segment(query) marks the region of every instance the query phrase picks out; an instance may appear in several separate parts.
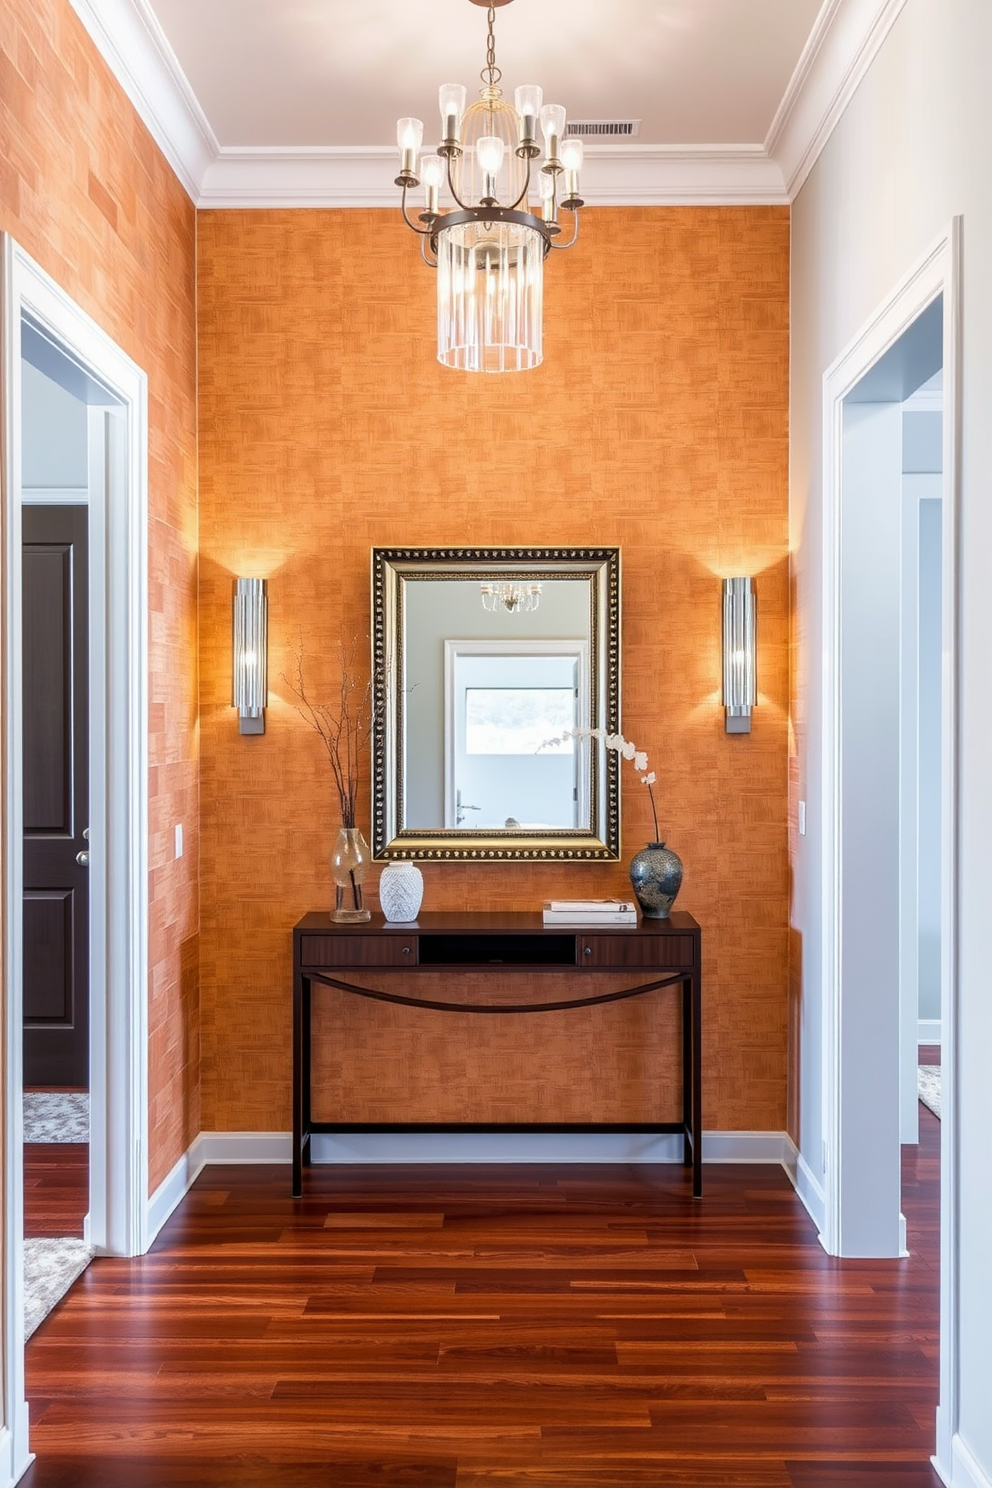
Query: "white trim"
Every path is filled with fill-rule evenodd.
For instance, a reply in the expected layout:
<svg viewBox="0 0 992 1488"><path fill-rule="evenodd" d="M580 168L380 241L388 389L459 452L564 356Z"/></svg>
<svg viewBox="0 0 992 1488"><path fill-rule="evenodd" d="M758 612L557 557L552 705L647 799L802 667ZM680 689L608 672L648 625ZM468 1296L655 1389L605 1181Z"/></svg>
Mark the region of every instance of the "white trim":
<svg viewBox="0 0 992 1488"><path fill-rule="evenodd" d="M931 1020L920 1019L918 1023L918 1045L941 1045L941 1019Z"/></svg>
<svg viewBox="0 0 992 1488"><path fill-rule="evenodd" d="M500 1162L559 1163L681 1163L682 1137L670 1134L654 1137L644 1134L604 1133L493 1133L400 1133L314 1134L310 1141L315 1163L496 1163ZM290 1163L292 1134L288 1132L204 1132L199 1136L196 1157L203 1164ZM794 1164L796 1148L786 1132L716 1131L703 1133L703 1159L705 1163Z"/></svg>
<svg viewBox="0 0 992 1488"><path fill-rule="evenodd" d="M766 136L765 151L778 162L790 200L795 199L903 8L907 0L826 0Z"/></svg>
<svg viewBox="0 0 992 1488"><path fill-rule="evenodd" d="M75 12L189 196L195 201L205 172L219 150L218 141L166 37L147 0L70 0Z"/></svg>
<svg viewBox="0 0 992 1488"><path fill-rule="evenodd" d="M944 443L942 489L943 541L943 633L941 913L941 998L942 1062L947 1071L945 1105L941 1127L941 1230L940 1407L937 1418L937 1458L949 1465L958 1418L959 1286L957 1267L959 1184L959 1137L954 1075L958 1036L958 790L959 752L958 695L960 585L959 581L961 278L961 219L956 218L921 262L901 281L891 296L823 375L823 624L821 866L823 889L823 1071L824 1131L827 1154L823 1243L830 1254L841 1254L841 1177L844 1155L841 1139L840 836L839 583L843 400L860 379L940 293L943 297Z"/></svg>
<svg viewBox="0 0 992 1488"><path fill-rule="evenodd" d="M151 1245L168 1219L182 1200L202 1170L204 1164L202 1136L198 1136L162 1182L158 1186L150 1198L148 1208L147 1236L148 1244Z"/></svg>
<svg viewBox="0 0 992 1488"><path fill-rule="evenodd" d="M9 236L3 235L3 406L2 420L3 636L3 1016L7 1078L4 1088L4 1250L2 1279L4 1418L13 1431L14 1472L22 1473L29 1458L23 1380L23 1165L21 1161L23 898L21 766L21 384L20 329L25 313L109 391L107 406L90 408L101 435L99 478L90 493L91 965L105 992L91 998L91 1074L90 1219L92 1242L99 1251L125 1255L141 1253L147 1231L147 932L148 918L147 809L148 760L147 649L147 380L145 375Z"/></svg>
<svg viewBox="0 0 992 1488"><path fill-rule="evenodd" d="M821 1184L790 1137L789 1140L793 1152L785 1165L797 1194L817 1228L818 1234L822 1238L825 1210L825 1194Z"/></svg>
<svg viewBox="0 0 992 1488"><path fill-rule="evenodd" d="M65 506L72 505L87 505L89 501L89 487L67 487L63 488L43 487L21 487L22 505L40 506L51 505Z"/></svg>
<svg viewBox="0 0 992 1488"><path fill-rule="evenodd" d="M943 1472L936 1456L931 1459L933 1466L949 1488L992 1488L992 1479L984 1471L960 1435L955 1433L951 1442L951 1466L949 1476Z"/></svg>
<svg viewBox="0 0 992 1488"><path fill-rule="evenodd" d="M794 199L905 4L905 0L825 0L763 143L697 146L659 145L587 145L583 188L590 205L718 205L785 204ZM390 146L344 147L221 146L148 0L70 0L75 11L191 198L201 208L300 207L396 207L395 150Z"/></svg>
<svg viewBox="0 0 992 1488"><path fill-rule="evenodd" d="M688 147L622 144L586 146L582 192L589 206L787 204L789 199L780 168L760 144ZM331 207L398 208L395 148L386 146L344 147L251 147L221 146L201 178L197 202L200 208Z"/></svg>

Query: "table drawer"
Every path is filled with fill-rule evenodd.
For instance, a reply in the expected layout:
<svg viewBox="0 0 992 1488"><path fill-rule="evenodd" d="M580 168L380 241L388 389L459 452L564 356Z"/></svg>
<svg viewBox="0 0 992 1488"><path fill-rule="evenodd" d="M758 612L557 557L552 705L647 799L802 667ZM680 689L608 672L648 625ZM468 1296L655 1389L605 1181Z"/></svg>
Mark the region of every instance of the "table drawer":
<svg viewBox="0 0 992 1488"><path fill-rule="evenodd" d="M644 935L633 932L623 932L615 935L580 936L579 963L588 969L625 968L645 968L692 967L694 963L694 936L676 933L668 936Z"/></svg>
<svg viewBox="0 0 992 1488"><path fill-rule="evenodd" d="M305 934L300 937L300 959L302 967L325 967L329 968L358 967L410 966L417 964L417 935L379 935Z"/></svg>

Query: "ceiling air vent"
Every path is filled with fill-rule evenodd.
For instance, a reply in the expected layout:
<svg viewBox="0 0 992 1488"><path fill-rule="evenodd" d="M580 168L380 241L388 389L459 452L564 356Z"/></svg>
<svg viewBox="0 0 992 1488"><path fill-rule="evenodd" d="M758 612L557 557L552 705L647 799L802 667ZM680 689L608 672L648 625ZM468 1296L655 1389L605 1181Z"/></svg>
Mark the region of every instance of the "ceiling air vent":
<svg viewBox="0 0 992 1488"><path fill-rule="evenodd" d="M569 120L566 125L566 135L588 139L612 139L636 137L639 133L640 120Z"/></svg>

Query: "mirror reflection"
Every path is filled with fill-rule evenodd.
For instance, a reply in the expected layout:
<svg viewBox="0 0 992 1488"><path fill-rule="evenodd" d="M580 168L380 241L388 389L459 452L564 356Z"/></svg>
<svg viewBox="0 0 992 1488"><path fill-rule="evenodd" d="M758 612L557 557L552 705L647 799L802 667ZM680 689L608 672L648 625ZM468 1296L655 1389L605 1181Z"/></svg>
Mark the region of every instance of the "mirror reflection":
<svg viewBox="0 0 992 1488"><path fill-rule="evenodd" d="M617 813L615 779L606 752L562 735L572 728L608 727L618 716L618 553L610 550L571 550L566 560L555 550L499 550L499 559L478 551L374 550L374 575L378 735L373 816L377 857L616 856L607 822Z"/></svg>

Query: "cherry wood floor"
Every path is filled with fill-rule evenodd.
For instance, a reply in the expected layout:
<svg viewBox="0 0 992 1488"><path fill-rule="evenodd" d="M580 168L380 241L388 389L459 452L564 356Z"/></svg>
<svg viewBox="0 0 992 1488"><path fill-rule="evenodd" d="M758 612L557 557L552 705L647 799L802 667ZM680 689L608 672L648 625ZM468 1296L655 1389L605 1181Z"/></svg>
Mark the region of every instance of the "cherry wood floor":
<svg viewBox="0 0 992 1488"><path fill-rule="evenodd" d="M912 1255L895 1262L838 1261L825 1255L783 1172L776 1167L706 1166L704 1200L693 1202L683 1170L670 1167L315 1168L309 1171L304 1200L291 1201L287 1166L207 1168L146 1257L132 1262L97 1259L37 1332L26 1350L34 1464L23 1481L30 1488L541 1488L931 1488L939 1482L929 1465L937 1390L939 1122L921 1107L921 1145L905 1150L903 1191Z"/></svg>
<svg viewBox="0 0 992 1488"><path fill-rule="evenodd" d="M87 1143L61 1144L26 1143L23 1148L24 1160L24 1201L25 1213L24 1232L26 1237L82 1237L84 1219L89 1206L89 1148Z"/></svg>

